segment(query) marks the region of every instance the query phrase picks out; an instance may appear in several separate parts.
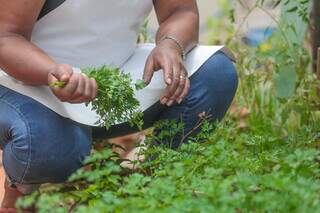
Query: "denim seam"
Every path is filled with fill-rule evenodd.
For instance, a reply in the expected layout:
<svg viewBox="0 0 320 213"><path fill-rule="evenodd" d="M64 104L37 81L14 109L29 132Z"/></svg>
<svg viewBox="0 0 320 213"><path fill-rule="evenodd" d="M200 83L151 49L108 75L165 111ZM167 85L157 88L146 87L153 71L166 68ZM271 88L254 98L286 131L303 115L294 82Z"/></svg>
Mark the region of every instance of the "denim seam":
<svg viewBox="0 0 320 213"><path fill-rule="evenodd" d="M32 138L32 134L30 128L26 119L22 112L16 107L12 104L7 101L0 99L0 101L6 104L15 110L15 111L22 119L26 127L28 132L29 148L28 153L27 164L24 170L20 181L18 181L18 183L22 183L26 175L27 171L30 167L31 155L31 150L32 142L31 144ZM10 148L11 148L11 152L12 150L13 143ZM12 155L18 160L20 160L16 158L16 156Z"/></svg>

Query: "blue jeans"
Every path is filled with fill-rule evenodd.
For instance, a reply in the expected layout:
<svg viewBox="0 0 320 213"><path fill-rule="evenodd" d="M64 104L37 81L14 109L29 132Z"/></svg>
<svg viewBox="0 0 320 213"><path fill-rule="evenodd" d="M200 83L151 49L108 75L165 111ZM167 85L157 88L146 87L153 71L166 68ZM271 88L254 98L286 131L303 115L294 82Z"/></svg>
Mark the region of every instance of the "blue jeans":
<svg viewBox="0 0 320 213"><path fill-rule="evenodd" d="M75 171L82 166L83 159L90 154L92 137L97 138L106 138L134 132L136 129L130 128L128 124L122 124L114 126L108 130L101 128L93 128L79 124L69 119L60 116L48 108L34 100L11 90L0 85L0 145L3 151L3 164L9 181L23 193L29 193L43 183L52 183L63 182ZM237 89L238 80L235 68L231 61L224 53L220 51L212 56L206 62L191 78L191 86L189 94L181 104L177 104L171 107L166 107L158 103L146 110L144 115L145 127L148 127L158 120L167 119L181 121L185 124L185 128L184 132L189 132L199 120L198 114L202 112L210 112L213 117L212 121L223 118L232 101ZM173 146L177 147L181 141L179 137Z"/></svg>

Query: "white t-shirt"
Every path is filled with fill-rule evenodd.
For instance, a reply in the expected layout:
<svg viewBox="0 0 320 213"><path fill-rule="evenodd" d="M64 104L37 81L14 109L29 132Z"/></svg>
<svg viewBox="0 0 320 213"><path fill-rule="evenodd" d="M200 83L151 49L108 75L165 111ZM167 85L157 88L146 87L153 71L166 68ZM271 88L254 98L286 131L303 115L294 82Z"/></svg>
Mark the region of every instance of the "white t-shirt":
<svg viewBox="0 0 320 213"><path fill-rule="evenodd" d="M149 54L154 47L154 44L136 44L140 26L151 12L152 6L152 0L66 0L62 4L40 19L35 25L32 34L32 42L42 49L58 63L67 63L74 67L74 72L80 72L80 68L96 66L100 66L105 64L119 66L123 71L131 74L134 81L142 78L145 62ZM80 123L94 126L98 118L95 112L91 110L90 106L86 107L85 104L72 104L60 102L52 93L48 87L39 87L29 86L10 77L4 71L0 70L0 84L22 94L30 97L46 106L62 116L69 118ZM140 102L140 109L145 110L159 100L161 94L165 88L165 84L163 80L163 75L159 70L154 76L150 85L144 89L135 93L136 97ZM209 57L222 48L222 46L198 46L188 54L186 62L186 67L190 76L197 71L200 67Z"/></svg>

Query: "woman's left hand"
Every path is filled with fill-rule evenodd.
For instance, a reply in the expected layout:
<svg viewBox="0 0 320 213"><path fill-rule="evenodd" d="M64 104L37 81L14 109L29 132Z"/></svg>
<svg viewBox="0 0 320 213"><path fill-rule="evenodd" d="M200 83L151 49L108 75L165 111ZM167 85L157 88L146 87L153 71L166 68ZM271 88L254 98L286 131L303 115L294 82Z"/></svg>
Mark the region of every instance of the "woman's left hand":
<svg viewBox="0 0 320 213"><path fill-rule="evenodd" d="M181 103L187 95L189 91L190 86L190 82L188 77L188 73L186 69L179 49L173 41L167 40L163 40L160 44L156 46L150 54L146 62L143 78L147 85L150 83L153 76L153 73L162 69L164 74L164 79L167 86L166 90L162 95L160 99L161 103L171 107L175 102Z"/></svg>

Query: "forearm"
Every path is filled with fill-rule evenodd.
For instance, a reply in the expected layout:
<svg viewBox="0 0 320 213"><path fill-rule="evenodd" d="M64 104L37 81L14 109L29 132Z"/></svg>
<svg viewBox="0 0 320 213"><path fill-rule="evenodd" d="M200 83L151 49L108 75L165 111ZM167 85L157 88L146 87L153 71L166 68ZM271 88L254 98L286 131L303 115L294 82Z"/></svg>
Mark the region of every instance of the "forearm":
<svg viewBox="0 0 320 213"><path fill-rule="evenodd" d="M199 16L197 11L193 9L185 8L181 8L172 13L168 18L161 23L158 31L156 35L156 40L157 44L164 36L171 36L177 39L185 50L185 52L189 52L198 43L199 39Z"/></svg>
<svg viewBox="0 0 320 213"><path fill-rule="evenodd" d="M53 70L56 64L47 54L26 39L22 36L14 34L9 34L0 36L0 68L6 72L9 75L27 84L34 85L48 85L48 73Z"/></svg>

